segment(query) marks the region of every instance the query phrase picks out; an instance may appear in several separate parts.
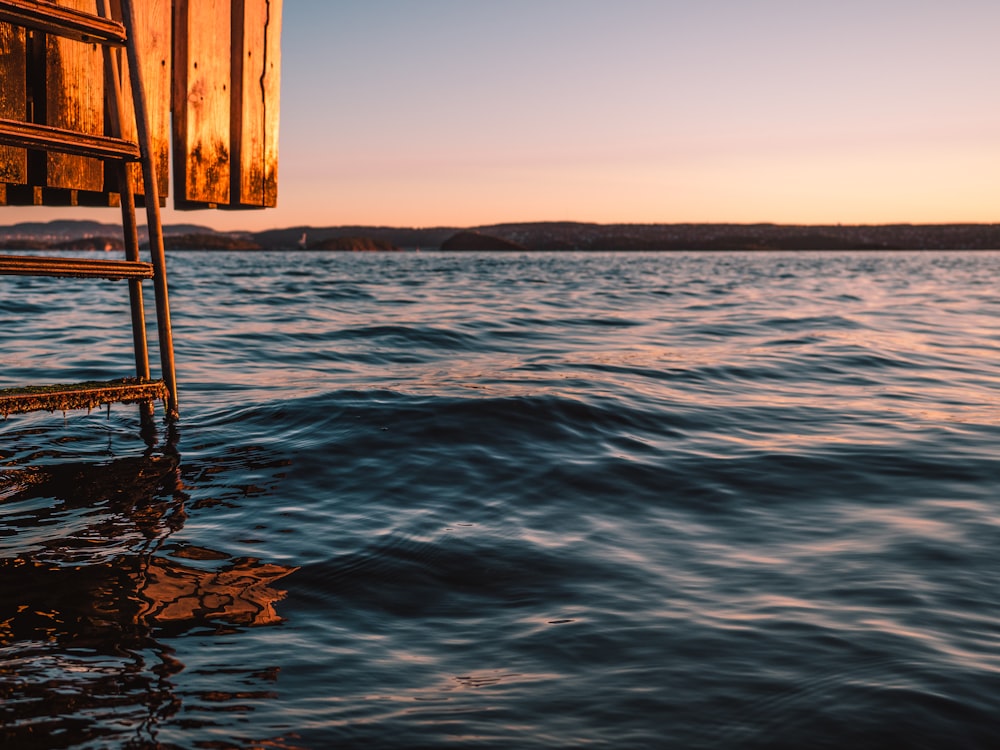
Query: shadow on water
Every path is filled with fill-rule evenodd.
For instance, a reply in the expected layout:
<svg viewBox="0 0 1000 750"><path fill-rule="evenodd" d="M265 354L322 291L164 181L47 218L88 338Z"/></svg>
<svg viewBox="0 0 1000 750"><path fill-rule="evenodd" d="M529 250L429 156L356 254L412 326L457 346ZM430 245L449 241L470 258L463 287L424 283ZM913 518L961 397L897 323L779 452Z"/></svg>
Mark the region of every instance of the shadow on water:
<svg viewBox="0 0 1000 750"><path fill-rule="evenodd" d="M171 679L185 669L169 642L176 636L199 631L222 633L281 621L274 606L286 593L272 584L295 569L250 558L234 558L210 549L168 543L169 537L184 526L191 487L185 483L173 435L160 451L117 459L52 463L50 452L42 451L0 472L0 745L21 748L63 748L85 746L170 747L157 741L158 726L167 721L183 724L184 698ZM227 702L270 698L265 691L200 696L225 708Z"/></svg>

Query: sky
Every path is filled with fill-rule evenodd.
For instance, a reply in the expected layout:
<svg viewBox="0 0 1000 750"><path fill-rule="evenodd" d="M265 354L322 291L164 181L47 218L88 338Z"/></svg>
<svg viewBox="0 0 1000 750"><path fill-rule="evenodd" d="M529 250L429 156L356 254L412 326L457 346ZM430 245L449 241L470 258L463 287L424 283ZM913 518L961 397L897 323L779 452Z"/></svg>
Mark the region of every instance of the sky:
<svg viewBox="0 0 1000 750"><path fill-rule="evenodd" d="M1000 4L994 0L374 0L284 0L278 208L262 212L164 211L164 222L194 222L226 230L313 225L471 226L503 222L558 220L641 223L705 222L839 224L1000 222L1000 54L997 50ZM65 217L118 220L114 211L7 209L7 222Z"/></svg>

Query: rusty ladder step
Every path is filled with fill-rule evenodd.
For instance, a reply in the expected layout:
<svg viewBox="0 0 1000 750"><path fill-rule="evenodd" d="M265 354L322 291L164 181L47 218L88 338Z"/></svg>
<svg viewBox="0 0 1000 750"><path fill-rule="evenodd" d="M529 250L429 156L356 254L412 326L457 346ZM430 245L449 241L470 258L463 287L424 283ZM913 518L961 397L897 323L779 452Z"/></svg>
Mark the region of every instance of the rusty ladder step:
<svg viewBox="0 0 1000 750"><path fill-rule="evenodd" d="M99 135L88 134L61 128L0 118L0 144L21 148L61 152L74 155L106 159L116 159L128 161L138 161L141 155L137 143L122 139Z"/></svg>
<svg viewBox="0 0 1000 750"><path fill-rule="evenodd" d="M59 6L51 2L42 2L30 0L0 0L0 20L19 26L84 42L118 46L125 45L126 33L124 25L115 21L71 8Z"/></svg>
<svg viewBox="0 0 1000 750"><path fill-rule="evenodd" d="M153 279L154 271L152 263L137 261L53 257L47 256L28 256L0 255L0 275L13 275L81 278L100 278L112 280L127 279Z"/></svg>
<svg viewBox="0 0 1000 750"><path fill-rule="evenodd" d="M62 384L0 389L0 417L6 418L9 414L23 413L42 410L52 412L86 408L91 409L105 404L143 402L166 399L169 393L163 380L142 380L135 377L109 381L92 381L76 384Z"/></svg>

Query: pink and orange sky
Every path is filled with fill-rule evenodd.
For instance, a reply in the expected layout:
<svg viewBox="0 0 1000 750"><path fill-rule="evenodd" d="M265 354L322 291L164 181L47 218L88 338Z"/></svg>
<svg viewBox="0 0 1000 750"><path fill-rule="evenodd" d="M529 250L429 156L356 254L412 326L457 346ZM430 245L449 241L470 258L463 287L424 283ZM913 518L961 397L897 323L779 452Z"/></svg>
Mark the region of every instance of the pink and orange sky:
<svg viewBox="0 0 1000 750"><path fill-rule="evenodd" d="M367 224L407 226L472 225L510 221L868 223L1000 222L1000 58L996 46L1000 2L984 0L423 0L284 0L279 208L255 212L164 212L164 222L193 222L221 229L258 229L299 225ZM3 223L54 218L118 219L116 211L6 209Z"/></svg>

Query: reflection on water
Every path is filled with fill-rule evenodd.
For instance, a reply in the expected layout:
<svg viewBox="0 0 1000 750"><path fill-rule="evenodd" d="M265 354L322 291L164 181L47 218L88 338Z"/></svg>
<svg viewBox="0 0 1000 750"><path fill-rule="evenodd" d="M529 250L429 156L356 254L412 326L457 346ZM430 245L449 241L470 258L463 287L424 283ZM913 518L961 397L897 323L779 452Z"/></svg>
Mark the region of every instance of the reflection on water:
<svg viewBox="0 0 1000 750"><path fill-rule="evenodd" d="M194 621L205 620L222 621L247 626L271 624L281 621L274 608L274 603L283 597L284 592L270 587L271 582L290 573L292 569L284 566L262 563L253 559L240 559L216 571L197 570L172 561L154 560L142 571L141 595L146 605L139 618L143 620L151 619L161 624L168 622L189 624Z"/></svg>
<svg viewBox="0 0 1000 750"><path fill-rule="evenodd" d="M182 479L180 456L169 446L161 453L104 461L43 464L48 456L33 456L39 462L7 468L0 476L0 737L5 747L66 747L126 736L131 746L156 746L157 724L183 710L183 700L174 689L170 678L185 669L168 643L170 637L197 630L219 633L281 621L274 604L285 595L272 584L294 569L249 558L234 559L209 549L167 543L171 534L183 527L188 490ZM269 697L267 691L214 692L201 698L216 704Z"/></svg>
<svg viewBox="0 0 1000 750"><path fill-rule="evenodd" d="M172 267L184 441L142 453L133 409L114 407L105 415L21 415L0 426L0 748L412 748L804 748L1000 748L1000 536L997 392L1000 253L403 254L184 253ZM52 381L107 377L98 366L130 367L130 348L87 333L83 313L114 296L89 285L68 298L80 323L53 329L59 358ZM49 333L49 319L0 281L0 377L31 382L47 364L32 340Z"/></svg>

